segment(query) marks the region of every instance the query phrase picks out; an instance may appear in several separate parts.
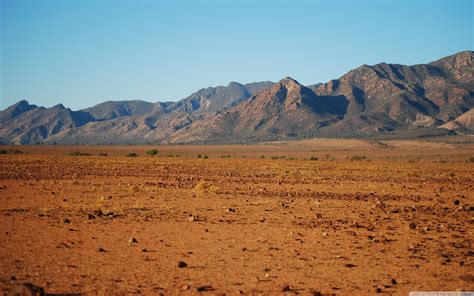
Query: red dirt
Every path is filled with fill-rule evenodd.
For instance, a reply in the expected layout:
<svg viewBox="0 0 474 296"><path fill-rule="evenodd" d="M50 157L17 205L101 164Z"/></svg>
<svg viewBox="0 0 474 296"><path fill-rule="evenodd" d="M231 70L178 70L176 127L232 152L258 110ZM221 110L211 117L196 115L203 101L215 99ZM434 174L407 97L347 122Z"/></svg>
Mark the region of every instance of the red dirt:
<svg viewBox="0 0 474 296"><path fill-rule="evenodd" d="M27 291L23 284L27 282L43 288L47 293L69 293L222 294L278 294L282 293L355 295L383 293L405 295L410 291L439 291L474 290L473 224L474 196L474 163L468 161L474 154L473 146L444 146L440 144L415 143L391 142L390 146L329 140L325 142L303 142L248 146L176 146L158 147L159 156L151 157L144 154L150 147L123 146L29 147L1 147L6 150L19 149L25 153L0 155L0 287L4 292ZM89 152L92 156L69 156L72 151ZM128 152L137 152L140 157L123 157ZM319 157L317 161L308 160L310 156ZM108 156L96 156L100 152L106 152ZM134 237L138 243L128 243ZM178 267L180 261L188 266Z"/></svg>

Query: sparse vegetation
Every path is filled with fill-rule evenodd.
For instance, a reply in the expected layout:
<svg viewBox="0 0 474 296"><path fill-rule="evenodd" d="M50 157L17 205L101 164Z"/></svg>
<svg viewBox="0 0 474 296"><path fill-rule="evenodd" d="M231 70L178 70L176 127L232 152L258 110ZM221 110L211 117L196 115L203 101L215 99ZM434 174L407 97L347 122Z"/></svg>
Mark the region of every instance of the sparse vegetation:
<svg viewBox="0 0 474 296"><path fill-rule="evenodd" d="M469 162L474 162L474 156L472 156L469 158Z"/></svg>
<svg viewBox="0 0 474 296"><path fill-rule="evenodd" d="M351 161L362 161L366 159L366 156L363 156L355 155L351 157L350 160Z"/></svg>
<svg viewBox="0 0 474 296"><path fill-rule="evenodd" d="M133 152L129 153L127 153L126 156L129 157L136 157L139 155L137 153Z"/></svg>
<svg viewBox="0 0 474 296"><path fill-rule="evenodd" d="M312 156L310 158L311 161L318 161L318 157Z"/></svg>
<svg viewBox="0 0 474 296"><path fill-rule="evenodd" d="M72 156L89 156L92 154L87 152L74 151L69 154Z"/></svg>
<svg viewBox="0 0 474 296"><path fill-rule="evenodd" d="M98 156L103 156L104 157L108 156L108 153L102 152L98 153Z"/></svg>
<svg viewBox="0 0 474 296"><path fill-rule="evenodd" d="M152 150L147 150L146 153L148 155L152 156L152 157L158 154L159 152L159 151L155 149L150 149Z"/></svg>
<svg viewBox="0 0 474 296"><path fill-rule="evenodd" d="M23 154L23 152L19 150L15 149L11 149L13 150L0 150L0 154Z"/></svg>

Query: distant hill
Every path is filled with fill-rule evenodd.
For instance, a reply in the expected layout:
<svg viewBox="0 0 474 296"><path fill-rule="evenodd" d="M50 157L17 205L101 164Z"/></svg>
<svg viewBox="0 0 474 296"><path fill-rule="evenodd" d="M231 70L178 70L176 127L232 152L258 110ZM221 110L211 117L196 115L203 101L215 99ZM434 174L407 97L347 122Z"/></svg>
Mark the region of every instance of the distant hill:
<svg viewBox="0 0 474 296"><path fill-rule="evenodd" d="M50 108L39 107L22 100L0 112L0 142L17 144L54 143L229 143L308 138L320 136L343 137L361 137L390 134L409 137L458 133L473 134L474 82L473 51L464 51L427 64L409 66L383 63L371 66L363 65L338 78L325 83L314 84L306 87L289 77L283 79L276 83L266 82L243 84L232 82L227 85L202 89L177 102L109 101L83 110L73 111L59 104Z"/></svg>

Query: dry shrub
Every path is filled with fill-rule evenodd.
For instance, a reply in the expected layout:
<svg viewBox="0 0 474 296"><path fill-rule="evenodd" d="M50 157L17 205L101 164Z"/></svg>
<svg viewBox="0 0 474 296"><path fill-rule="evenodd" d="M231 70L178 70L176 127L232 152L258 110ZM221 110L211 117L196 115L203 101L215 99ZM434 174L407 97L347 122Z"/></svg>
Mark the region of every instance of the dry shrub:
<svg viewBox="0 0 474 296"><path fill-rule="evenodd" d="M216 192L221 188L216 185L210 182L200 181L194 188L196 191L201 192L206 192L204 193L212 192Z"/></svg>

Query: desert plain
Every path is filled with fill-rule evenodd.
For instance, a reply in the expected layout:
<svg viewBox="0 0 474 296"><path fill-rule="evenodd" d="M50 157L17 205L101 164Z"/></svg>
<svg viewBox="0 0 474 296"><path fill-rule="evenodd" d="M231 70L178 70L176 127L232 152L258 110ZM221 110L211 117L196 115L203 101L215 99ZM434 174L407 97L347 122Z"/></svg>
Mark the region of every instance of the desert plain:
<svg viewBox="0 0 474 296"><path fill-rule="evenodd" d="M406 295L411 291L474 291L474 251L472 247L474 235L474 144L436 141L383 141L318 139L292 142L275 142L256 145L144 146L2 146L0 157L0 290L5 294L40 292L58 294L236 295L240 294L257 295L299 294L306 295ZM154 157L145 152L152 149L160 151Z"/></svg>

